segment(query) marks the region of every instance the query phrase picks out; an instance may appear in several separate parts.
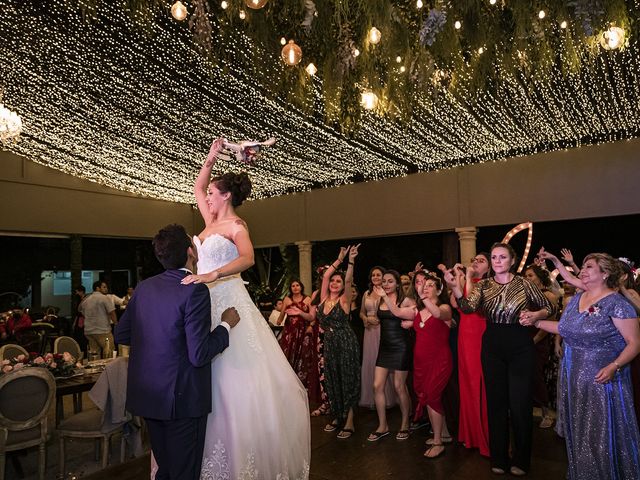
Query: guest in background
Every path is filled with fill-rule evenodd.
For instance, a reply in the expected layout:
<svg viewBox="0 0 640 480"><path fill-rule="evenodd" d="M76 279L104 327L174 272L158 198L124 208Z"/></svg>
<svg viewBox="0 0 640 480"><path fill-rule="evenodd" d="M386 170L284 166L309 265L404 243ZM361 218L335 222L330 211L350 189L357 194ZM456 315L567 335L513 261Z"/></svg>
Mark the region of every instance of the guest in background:
<svg viewBox="0 0 640 480"><path fill-rule="evenodd" d="M376 407L374 393L374 376L380 341L380 322L377 316L380 298L374 291L374 287L382 285L382 280L385 269L379 266L374 266L369 273L369 285L362 298L360 313L360 318L364 326L361 378L362 382L361 386L360 405L372 409ZM393 384L392 377L389 377L385 385L384 395L387 409L398 403Z"/></svg>
<svg viewBox="0 0 640 480"><path fill-rule="evenodd" d="M404 296L407 298L413 298L412 285L412 281L410 275L406 274L402 274L400 277L400 282L403 292Z"/></svg>
<svg viewBox="0 0 640 480"><path fill-rule="evenodd" d="M318 334L316 346L316 350L318 355L318 367L320 390L320 405L310 413L312 417L330 414L330 405L327 393L324 369L324 331L321 324L317 318L317 308L320 303L322 283L324 274L329 266L320 266L316 271L318 275L317 282L317 288L313 291L311 296L310 311L312 318L318 321Z"/></svg>
<svg viewBox="0 0 640 480"><path fill-rule="evenodd" d="M552 333L560 333L564 340L564 359L560 373L560 382L565 393L558 407L562 410L568 459L568 479L640 479L640 435L633 407L633 397L629 364L640 351L640 331L637 314L625 298L616 292L622 274L619 262L608 254L592 253L585 257L578 282L574 280L556 256L542 250L539 256L552 261L566 280L574 282L583 292L576 294L564 311L559 322L541 320L525 313L521 317L521 324L533 325Z"/></svg>
<svg viewBox="0 0 640 480"><path fill-rule="evenodd" d="M478 448L480 455L489 456L489 437L485 383L482 370L481 357L482 338L486 329L486 319L482 312L476 311L467 314L458 308L460 318L459 322L458 343L458 372L460 397L458 440L467 448ZM465 296L472 290L477 283L488 275L490 266L490 255L486 252L481 252L473 257L464 274L461 269L457 269L456 281ZM453 293L449 298L453 307L459 308Z"/></svg>
<svg viewBox="0 0 640 480"><path fill-rule="evenodd" d="M553 306L537 287L527 280L513 273L516 260L516 253L509 244L495 243L491 250L491 262L493 276L477 283L475 288L465 295L451 270L446 271L445 279L455 296L460 309L467 314L482 309L488 320L487 329L484 334L481 353L484 379L486 383L491 462L492 472L503 475L509 467L510 422L513 430L513 454L510 471L513 476L524 476L530 467L532 438L533 378L535 351L529 329L521 326L519 322L521 314L526 314L538 321L555 314Z"/></svg>
<svg viewBox="0 0 640 480"><path fill-rule="evenodd" d="M379 292L391 312L399 318L403 319L402 326L415 329L416 335L413 360L413 383L418 401L415 410L414 418L419 419L426 408L434 435L424 456L430 459L434 459L442 455L445 449L442 439L444 423L444 410L442 395L452 374L453 366L452 354L449 344L449 332L452 325L452 309L447 303L442 280L435 275L422 271L417 271L414 276L412 288L416 295L416 305L402 308L395 305L383 291Z"/></svg>
<svg viewBox="0 0 640 480"><path fill-rule="evenodd" d="M341 249L338 257L324 273L320 294L321 302L317 309L317 317L324 331L324 363L327 394L331 405L331 410L334 420L325 426L325 431L330 432L339 428L338 439L348 439L354 432L354 409L358 404L360 388L360 375L358 343L349 323L349 315L351 303L351 285L353 277L354 262L357 255L359 245ZM346 274L336 271L348 254L348 265Z"/></svg>
<svg viewBox="0 0 640 480"><path fill-rule="evenodd" d="M84 327L85 319L79 308L86 296L86 290L83 285L79 285L74 288L74 294L76 298L76 314L75 314L72 326L72 336L78 343L82 352L85 352L85 358L87 357L86 354L88 342L84 332Z"/></svg>
<svg viewBox="0 0 640 480"><path fill-rule="evenodd" d="M390 433L386 413L385 385L388 377L392 377L395 390L398 396L402 417L400 429L396 435L396 440L406 440L409 436L409 420L411 403L406 381L412 362L411 342L408 328L403 328L401 319L394 315L387 305L393 303L400 307L410 307L415 306L415 302L411 299L404 297L404 293L400 283L400 276L397 271L387 270L383 276L382 288L386 297L385 302L379 305L377 312L381 327L380 342L374 377L374 383L375 401L379 424L376 430L368 436L368 441L377 441Z"/></svg>
<svg viewBox="0 0 640 480"><path fill-rule="evenodd" d="M300 280L294 278L289 285L289 295L284 299L282 311L278 320L278 326L283 323L286 314L288 318L279 341L282 351L300 380L307 390L310 400L316 402L320 400L319 376L317 367L318 359L316 347L318 330L317 323L309 311L311 298L304 294L304 287Z"/></svg>
<svg viewBox="0 0 640 480"><path fill-rule="evenodd" d="M84 324L85 336L88 339L90 355L95 356L97 355L103 358L110 358L115 345L111 328L111 324L117 324L115 310L115 306L112 300L107 296L108 288L106 283L102 281L96 281L93 285L93 293L87 296L79 306L79 312L84 316L85 320Z"/></svg>
<svg viewBox="0 0 640 480"><path fill-rule="evenodd" d="M540 423L540 428L550 428L553 424L553 420L549 412L550 395L548 386L546 382L545 373L546 369L550 367L551 343L551 337L546 331L536 328L531 331L536 352L534 376L534 405L540 407L542 412L542 419ZM559 299L551 290L551 279L548 271L535 264L525 268L525 278L537 286L557 310L559 305ZM546 320L556 321L555 315ZM551 384L555 386L556 380L555 375Z"/></svg>
<svg viewBox="0 0 640 480"><path fill-rule="evenodd" d="M286 322L287 317L286 312L283 318L282 323L278 323L280 319L281 314L284 310L283 306L284 304L283 299L276 299L274 303L274 307L271 313L268 320L271 326L283 326Z"/></svg>
<svg viewBox="0 0 640 480"><path fill-rule="evenodd" d="M352 295L350 317L351 326L355 334L358 341L359 348L360 354L360 363L362 363L362 355L364 331L364 327L359 315L361 307L360 303L359 292L357 286L353 282L352 287Z"/></svg>

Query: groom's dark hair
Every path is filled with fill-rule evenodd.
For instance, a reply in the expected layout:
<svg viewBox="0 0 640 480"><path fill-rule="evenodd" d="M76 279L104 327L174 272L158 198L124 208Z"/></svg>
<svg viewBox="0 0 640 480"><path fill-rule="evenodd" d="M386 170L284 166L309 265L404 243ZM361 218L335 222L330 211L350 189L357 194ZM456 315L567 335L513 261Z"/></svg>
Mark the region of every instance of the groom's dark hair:
<svg viewBox="0 0 640 480"><path fill-rule="evenodd" d="M187 250L191 245L191 241L185 229L182 225L174 224L166 226L157 233L152 242L155 254L158 260L165 269L178 269L184 267L187 261Z"/></svg>

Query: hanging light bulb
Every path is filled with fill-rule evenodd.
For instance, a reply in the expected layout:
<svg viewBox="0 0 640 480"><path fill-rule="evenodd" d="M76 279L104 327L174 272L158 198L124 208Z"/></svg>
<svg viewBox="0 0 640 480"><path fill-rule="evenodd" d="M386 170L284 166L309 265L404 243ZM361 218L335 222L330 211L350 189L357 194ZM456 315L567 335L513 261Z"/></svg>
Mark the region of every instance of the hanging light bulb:
<svg viewBox="0 0 640 480"><path fill-rule="evenodd" d="M495 5L496 4L496 0L490 0L489 2L491 5Z"/></svg>
<svg viewBox="0 0 640 480"><path fill-rule="evenodd" d="M179 21L183 21L187 16L188 12L186 6L179 0L175 2L171 8L171 13L175 20Z"/></svg>
<svg viewBox="0 0 640 480"><path fill-rule="evenodd" d="M423 1L421 0L417 0L416 2L416 6L419 10L420 9L423 7Z"/></svg>
<svg viewBox="0 0 640 480"><path fill-rule="evenodd" d="M358 57L360 54L360 53L359 49L355 48L354 47L353 53L352 51L354 57Z"/></svg>
<svg viewBox="0 0 640 480"><path fill-rule="evenodd" d="M374 92L370 91L366 91L362 93L361 100L361 104L365 109L370 110L376 108L378 101L378 97Z"/></svg>
<svg viewBox="0 0 640 480"><path fill-rule="evenodd" d="M376 27L372 27L369 31L368 36L369 42L375 45L379 43L381 39L381 33Z"/></svg>
<svg viewBox="0 0 640 480"><path fill-rule="evenodd" d="M396 62L399 63L403 62L402 61L402 60L401 56L397 56L396 58Z"/></svg>
<svg viewBox="0 0 640 480"><path fill-rule="evenodd" d="M284 46L284 44L285 46L287 42L285 38L285 37L281 37L280 42L280 44Z"/></svg>
<svg viewBox="0 0 640 480"><path fill-rule="evenodd" d="M567 21L562 21L560 24L560 28L562 29L566 29L568 25Z"/></svg>
<svg viewBox="0 0 640 480"><path fill-rule="evenodd" d="M240 10L239 13L239 18L243 20L246 18L246 12L244 10Z"/></svg>
<svg viewBox="0 0 640 480"><path fill-rule="evenodd" d="M259 9L263 8L266 4L268 0L245 0L247 7L254 9Z"/></svg>
<svg viewBox="0 0 640 480"><path fill-rule="evenodd" d="M454 28L458 30L460 29L462 25L461 21L457 20L454 24Z"/></svg>
<svg viewBox="0 0 640 480"><path fill-rule="evenodd" d="M540 19L544 19L546 15L546 12L544 10L540 10L538 14L538 18Z"/></svg>
<svg viewBox="0 0 640 480"><path fill-rule="evenodd" d="M479 54L483 54L484 53L484 49L483 47L479 47L478 52Z"/></svg>
<svg viewBox="0 0 640 480"><path fill-rule="evenodd" d="M404 65L400 67L400 72L404 73L406 71L406 67Z"/></svg>
<svg viewBox="0 0 640 480"><path fill-rule="evenodd" d="M305 69L310 76L314 76L317 71L317 69L313 63L309 63Z"/></svg>
<svg viewBox="0 0 640 480"><path fill-rule="evenodd" d="M606 50L612 50L617 49L624 45L625 39L625 31L621 28L613 25L603 33L600 39L600 43L602 47Z"/></svg>
<svg viewBox="0 0 640 480"><path fill-rule="evenodd" d="M223 0L221 3L221 7L224 11L225 10L228 8L228 2L225 0Z"/></svg>
<svg viewBox="0 0 640 480"><path fill-rule="evenodd" d="M281 54L282 58L287 65L291 66L295 66L301 61L302 57L302 51L300 47L292 40L288 40L290 41L282 48Z"/></svg>
<svg viewBox="0 0 640 480"><path fill-rule="evenodd" d="M22 130L22 122L20 116L14 111L9 110L0 102L0 141L5 145L17 142L18 139ZM2 96L0 91L0 101Z"/></svg>

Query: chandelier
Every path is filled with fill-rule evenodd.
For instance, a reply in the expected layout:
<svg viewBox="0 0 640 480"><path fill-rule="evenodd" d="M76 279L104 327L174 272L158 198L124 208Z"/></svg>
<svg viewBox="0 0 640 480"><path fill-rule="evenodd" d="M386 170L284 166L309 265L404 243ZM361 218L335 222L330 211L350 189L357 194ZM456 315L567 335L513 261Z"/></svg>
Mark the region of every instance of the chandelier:
<svg viewBox="0 0 640 480"><path fill-rule="evenodd" d="M10 110L0 103L0 139L3 144L15 143L18 139L19 136L22 131L22 121L16 112Z"/></svg>

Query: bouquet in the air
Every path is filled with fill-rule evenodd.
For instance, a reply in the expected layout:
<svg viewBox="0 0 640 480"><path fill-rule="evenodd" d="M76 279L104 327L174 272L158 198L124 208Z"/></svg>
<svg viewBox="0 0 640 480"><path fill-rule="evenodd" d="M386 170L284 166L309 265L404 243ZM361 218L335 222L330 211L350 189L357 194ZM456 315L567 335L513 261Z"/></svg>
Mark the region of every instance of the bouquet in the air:
<svg viewBox="0 0 640 480"><path fill-rule="evenodd" d="M262 142L244 140L237 143L231 142L225 139L223 143L224 150L217 157L227 160L235 159L249 165L255 165L261 156L262 150L266 147L272 146L276 140L275 138L270 138Z"/></svg>

